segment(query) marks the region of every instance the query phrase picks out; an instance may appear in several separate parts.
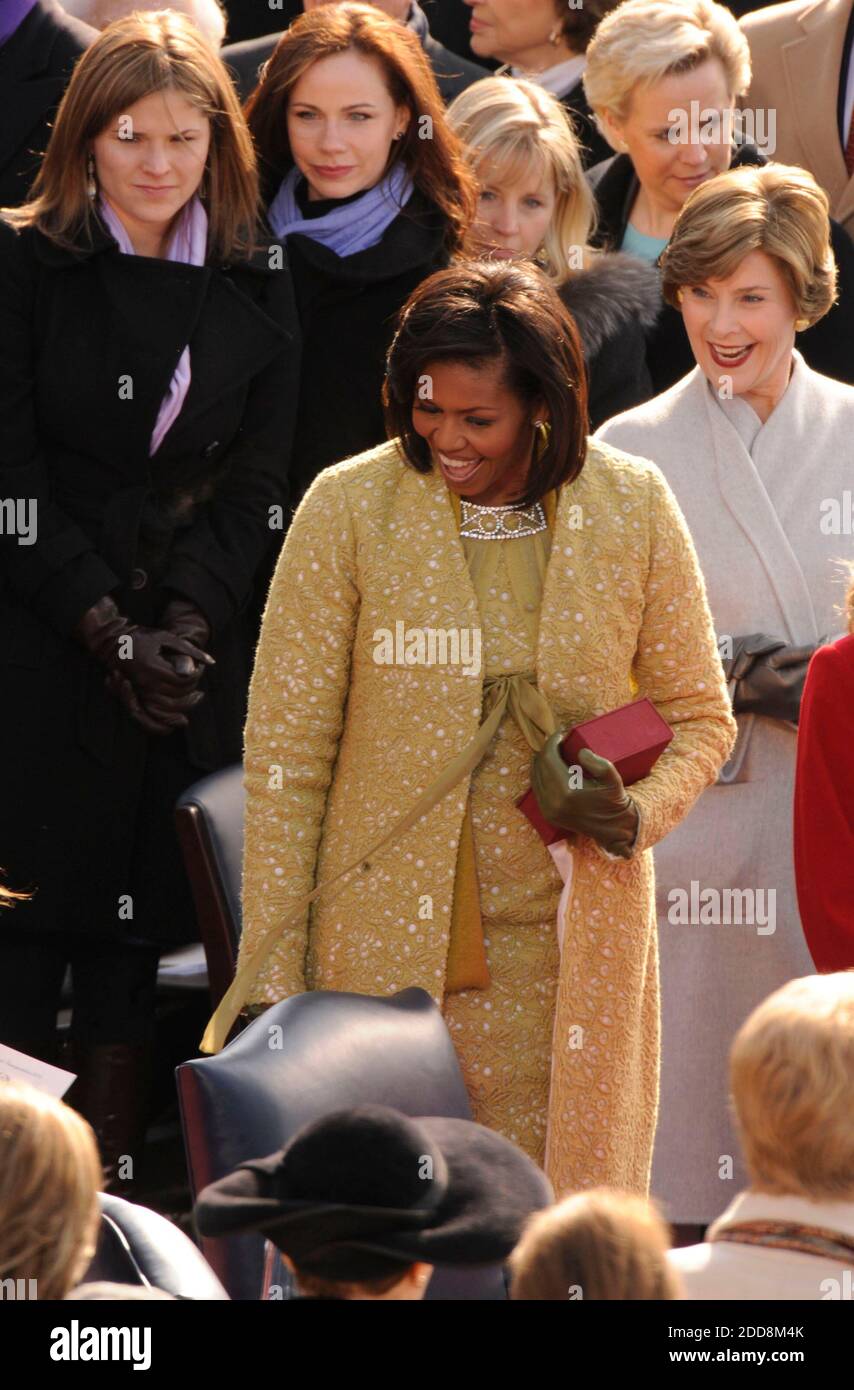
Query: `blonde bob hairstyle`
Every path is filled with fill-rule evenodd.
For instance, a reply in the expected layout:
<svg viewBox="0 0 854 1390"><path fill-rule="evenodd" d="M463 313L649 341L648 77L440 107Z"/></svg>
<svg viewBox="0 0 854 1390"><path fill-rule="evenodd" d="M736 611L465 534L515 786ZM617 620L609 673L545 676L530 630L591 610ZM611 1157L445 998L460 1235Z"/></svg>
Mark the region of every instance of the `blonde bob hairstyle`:
<svg viewBox="0 0 854 1390"><path fill-rule="evenodd" d="M794 979L765 999L751 1014L736 1035L730 1053L731 1092L751 1186L761 1192L830 1201L852 1201L854 1191L854 970Z"/></svg>
<svg viewBox="0 0 854 1390"><path fill-rule="evenodd" d="M133 104L154 93L175 89L211 121L211 136L207 165L208 259L217 262L248 257L254 247L258 205L256 162L252 141L227 70L190 19L177 12L166 10L138 13L109 25L78 60L56 116L51 137L28 202L22 208L3 210L4 219L15 227L34 225L55 243L71 250L91 247L95 220L94 202L87 197L87 157L94 139Z"/></svg>
<svg viewBox="0 0 854 1390"><path fill-rule="evenodd" d="M97 1195L102 1177L95 1137L88 1123L65 1103L28 1085L0 1081L0 1278L26 1281L21 1295L28 1297L33 1279L32 1293L40 1301L61 1299L77 1284L94 1256L99 1218Z"/></svg>
<svg viewBox="0 0 854 1390"><path fill-rule="evenodd" d="M523 1301L565 1300L671 1300L680 1298L681 1289L666 1257L670 1242L668 1228L653 1204L638 1196L600 1187L573 1195L531 1217L510 1260L512 1276L511 1299Z"/></svg>
<svg viewBox="0 0 854 1390"><path fill-rule="evenodd" d="M836 297L837 268L831 247L828 197L809 172L799 167L770 163L764 166L741 166L714 177L694 190L680 210L669 242L661 258L663 294L668 303L678 308L682 289L732 275L749 253L760 250L775 260L791 291L796 317L810 327L829 311Z"/></svg>
<svg viewBox="0 0 854 1390"><path fill-rule="evenodd" d="M580 268L570 263L570 252L577 247L586 259L594 222L594 198L583 171L579 147L569 116L557 98L533 82L504 76L482 78L458 95L448 107L448 123L462 141L471 166L479 180L488 174L490 181L512 184L527 176L539 181L549 173L556 193L555 211L536 261L554 285L561 285Z"/></svg>
<svg viewBox="0 0 854 1390"><path fill-rule="evenodd" d="M689 72L710 58L717 58L723 66L729 93L733 98L746 92L752 79L749 44L731 11L713 0L626 0L602 20L587 50L585 71L582 79L588 102L597 117L607 110L619 124L628 117L633 91L639 85L650 88L666 76Z"/></svg>

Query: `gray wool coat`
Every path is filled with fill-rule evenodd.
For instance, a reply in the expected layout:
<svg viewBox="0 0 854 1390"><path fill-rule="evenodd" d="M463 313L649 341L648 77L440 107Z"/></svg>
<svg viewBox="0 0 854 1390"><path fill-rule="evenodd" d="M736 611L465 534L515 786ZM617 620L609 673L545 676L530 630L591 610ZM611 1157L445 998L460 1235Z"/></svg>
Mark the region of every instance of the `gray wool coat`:
<svg viewBox="0 0 854 1390"><path fill-rule="evenodd" d="M706 1223L718 1216L746 1181L728 1100L728 1052L734 1034L755 1005L789 979L814 971L799 919L792 858L792 801L797 730L793 725L758 716L738 717L739 736L731 759L685 819L655 849L662 988L662 1086L651 1189L671 1221ZM854 389L811 371L796 350L792 375L784 396L747 448L745 440L758 424L743 400L721 404L698 368L658 397L609 421L596 435L616 448L654 460L662 470L685 515L701 562L718 639L762 632L798 646L841 635L844 581L839 558L852 555L850 498L854 473Z"/></svg>

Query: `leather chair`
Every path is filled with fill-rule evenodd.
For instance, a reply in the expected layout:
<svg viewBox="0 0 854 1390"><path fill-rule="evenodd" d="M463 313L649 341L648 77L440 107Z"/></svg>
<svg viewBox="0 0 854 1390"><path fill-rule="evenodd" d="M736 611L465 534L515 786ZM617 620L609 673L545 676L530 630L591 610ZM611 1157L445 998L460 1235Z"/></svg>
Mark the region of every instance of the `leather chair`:
<svg viewBox="0 0 854 1390"><path fill-rule="evenodd" d="M176 829L193 895L201 939L207 963L207 975L212 1007L217 1006L233 978L241 927L241 883L245 797L242 764L235 764L201 779L178 798L175 811Z"/></svg>
<svg viewBox="0 0 854 1390"><path fill-rule="evenodd" d="M193 1242L176 1226L158 1213L111 1194L98 1193L101 1217L96 1254L80 1283L106 1282L159 1288L182 1299L228 1301L228 1295L208 1263Z"/></svg>
<svg viewBox="0 0 854 1390"><path fill-rule="evenodd" d="M333 991L316 991L289 998L265 1011L217 1055L188 1061L177 1068L177 1082L192 1194L196 1197L201 1189L241 1163L279 1150L305 1123L337 1109L365 1103L383 1103L414 1117L435 1115L471 1119L471 1110L459 1066L442 1014L425 991L411 987L385 999ZM264 1277L264 1239L257 1234L201 1240L202 1250L233 1299L260 1299ZM428 1299L506 1299L503 1268L496 1265L469 1270L437 1268L428 1288ZM552 1197L544 1175L544 1194Z"/></svg>

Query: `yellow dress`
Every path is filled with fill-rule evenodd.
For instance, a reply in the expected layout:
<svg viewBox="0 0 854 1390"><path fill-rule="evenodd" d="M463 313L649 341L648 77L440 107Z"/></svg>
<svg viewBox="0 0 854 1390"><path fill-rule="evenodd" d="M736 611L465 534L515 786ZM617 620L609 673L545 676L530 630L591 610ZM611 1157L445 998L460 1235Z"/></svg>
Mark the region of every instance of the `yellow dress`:
<svg viewBox="0 0 854 1390"><path fill-rule="evenodd" d="M544 1162L555 1005L559 964L556 916L562 881L544 844L514 803L530 783L531 748L511 714L507 713L471 781L470 803L485 946L490 975L490 987L445 994L443 1012L460 1061L475 1119L517 1143L540 1165ZM549 531L499 540L462 539L480 609L483 677L533 673L543 582L549 550Z"/></svg>

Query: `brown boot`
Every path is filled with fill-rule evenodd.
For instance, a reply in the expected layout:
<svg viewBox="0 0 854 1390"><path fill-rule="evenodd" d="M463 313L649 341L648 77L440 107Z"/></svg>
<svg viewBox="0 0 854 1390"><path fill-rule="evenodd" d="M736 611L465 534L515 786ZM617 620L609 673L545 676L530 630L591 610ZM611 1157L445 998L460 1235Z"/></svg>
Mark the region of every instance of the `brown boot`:
<svg viewBox="0 0 854 1390"><path fill-rule="evenodd" d="M148 1045L116 1044L89 1045L72 1042L72 1068L77 1074L77 1079L66 1097L67 1102L86 1118L95 1132L105 1173L104 1190L123 1196L131 1196L137 1187L142 1161L147 1122L151 1065L151 1049Z"/></svg>

